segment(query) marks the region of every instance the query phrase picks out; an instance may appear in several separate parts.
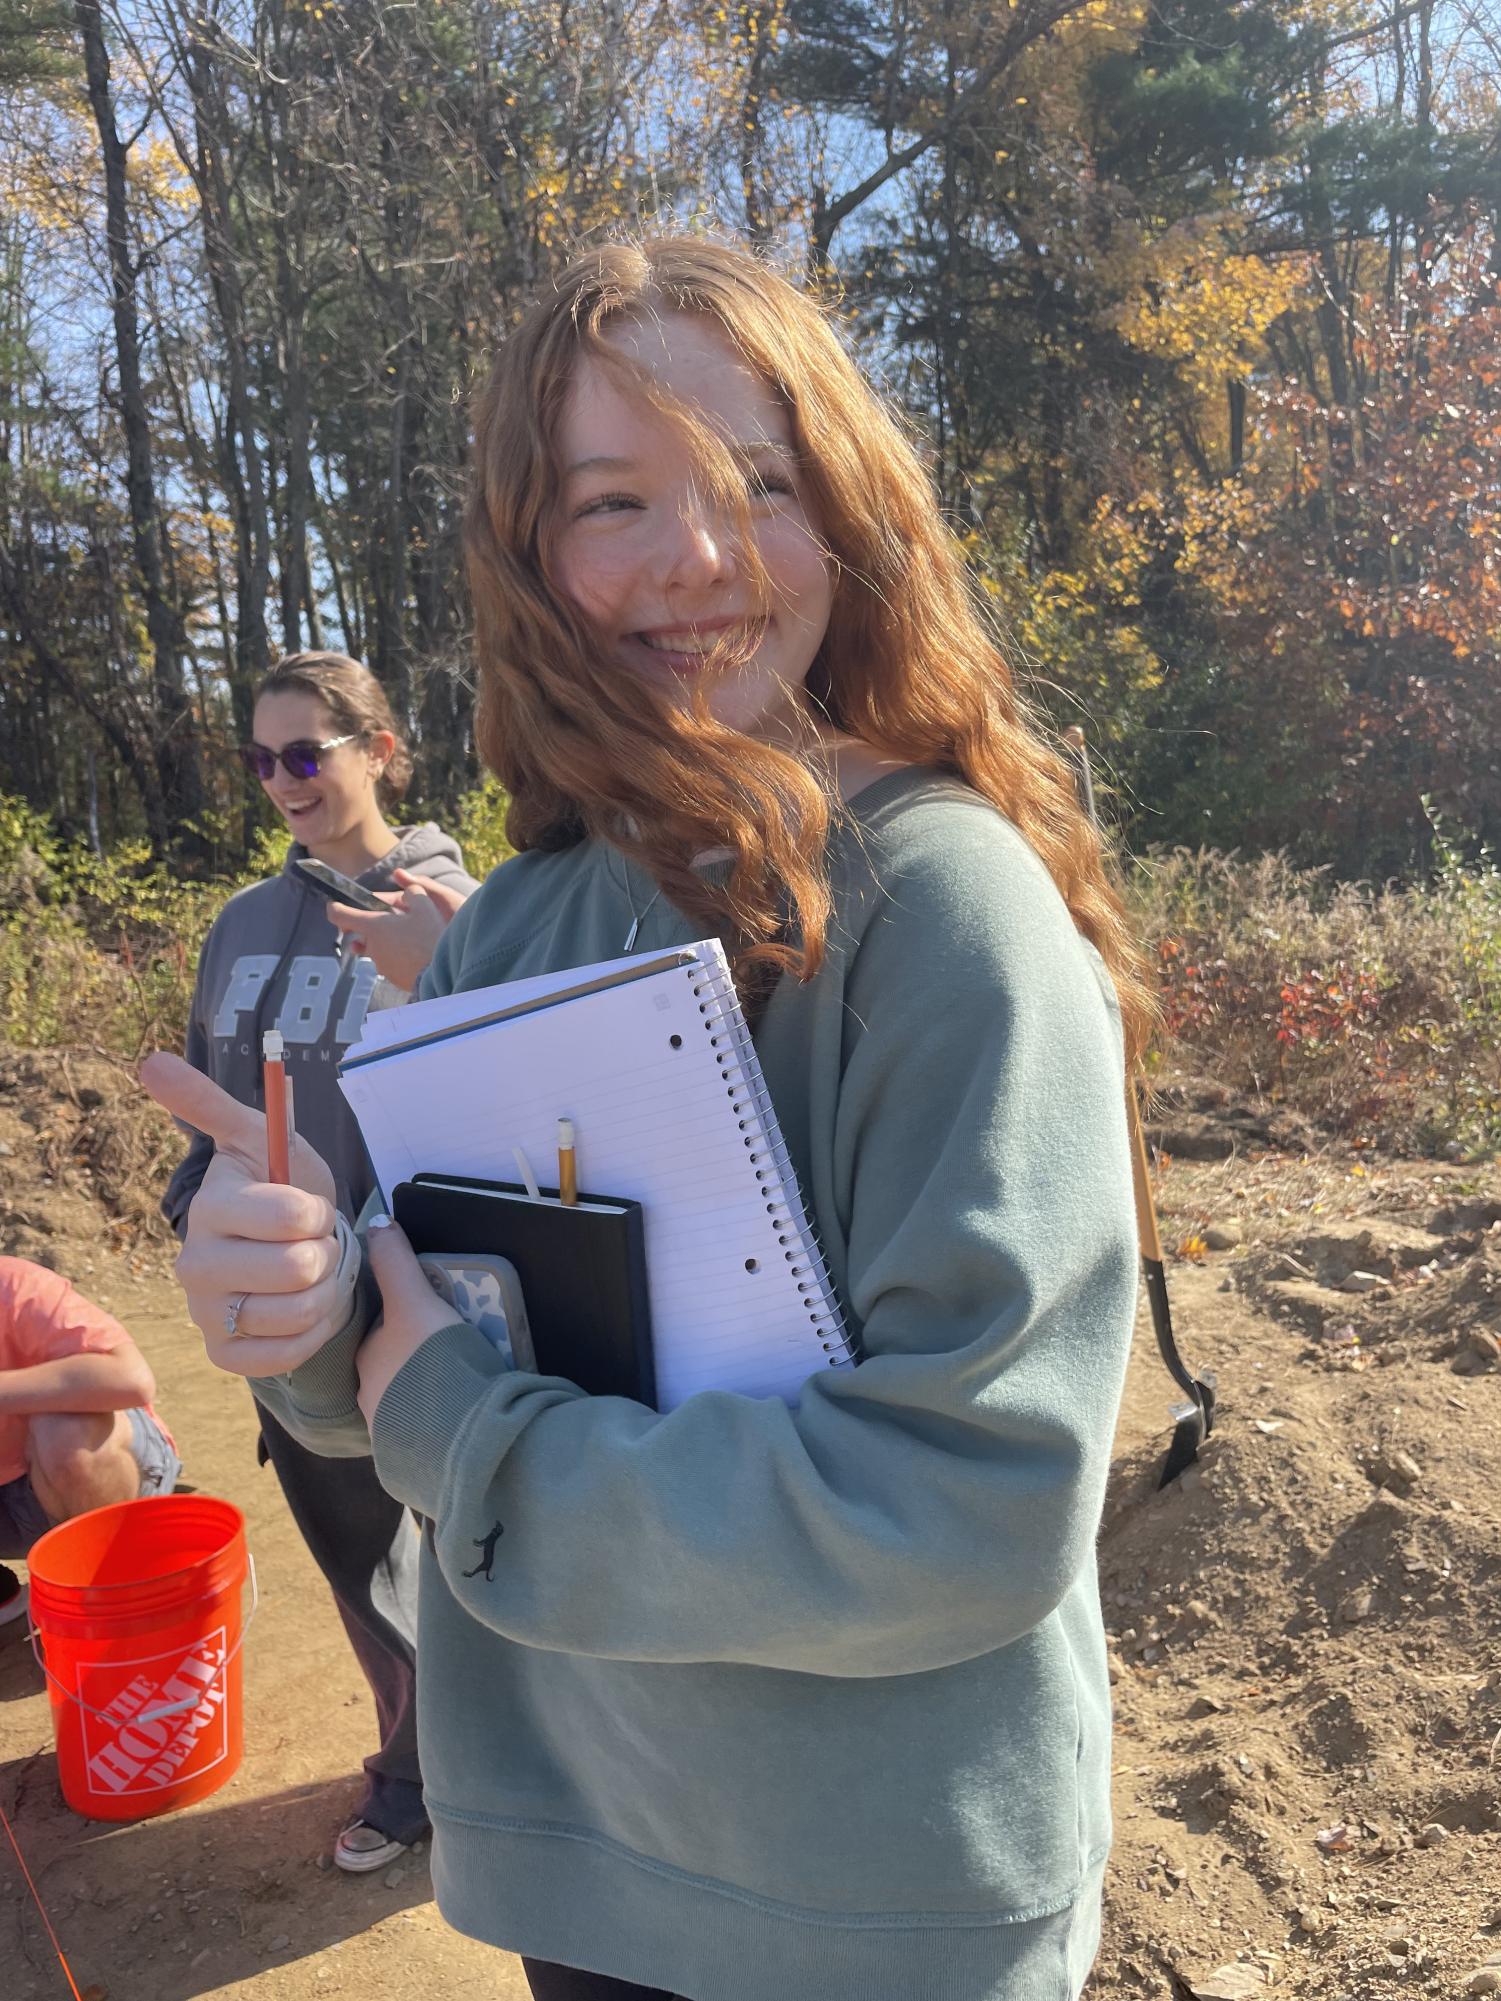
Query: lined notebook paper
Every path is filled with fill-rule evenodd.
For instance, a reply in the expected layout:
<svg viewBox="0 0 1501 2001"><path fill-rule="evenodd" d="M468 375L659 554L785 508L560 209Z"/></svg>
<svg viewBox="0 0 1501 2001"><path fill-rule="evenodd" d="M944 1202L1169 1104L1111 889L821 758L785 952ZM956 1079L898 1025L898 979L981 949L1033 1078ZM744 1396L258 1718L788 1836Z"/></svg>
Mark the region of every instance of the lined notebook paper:
<svg viewBox="0 0 1501 2001"><path fill-rule="evenodd" d="M428 1001L367 1018L365 1035L340 1064L340 1085L359 1123L383 1195L422 1172L514 1180L519 1146L541 1182L553 1182L558 1118L576 1122L579 1185L643 1204L659 1409L668 1410L706 1388L795 1400L810 1374L852 1361L838 1305L801 1199L722 948L712 939L667 955L618 960Z"/></svg>

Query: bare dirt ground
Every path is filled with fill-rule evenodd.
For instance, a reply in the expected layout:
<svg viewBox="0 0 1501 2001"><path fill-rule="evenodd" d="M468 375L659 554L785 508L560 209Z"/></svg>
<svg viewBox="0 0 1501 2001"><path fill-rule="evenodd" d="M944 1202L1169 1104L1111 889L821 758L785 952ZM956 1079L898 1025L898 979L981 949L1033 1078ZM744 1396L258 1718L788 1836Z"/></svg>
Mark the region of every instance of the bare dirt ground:
<svg viewBox="0 0 1501 2001"><path fill-rule="evenodd" d="M1174 1396L1143 1309L1099 1550L1115 1665L1117 1835L1102 1948L1089 1996L1231 2001L1267 1994L1363 2001L1501 1991L1501 1170L1338 1153L1298 1127L1184 1086L1163 1106L1160 1196L1175 1324L1187 1355L1219 1373L1220 1415L1197 1470L1162 1493L1156 1484ZM0 1248L51 1262L127 1321L152 1362L192 1480L246 1509L262 1600L246 1649L246 1758L234 1782L193 1809L126 1827L81 1820L60 1803L41 1676L14 1638L0 1650L0 1795L80 1988L91 2001L427 1995L519 2001L526 1989L515 1961L452 1935L435 1913L423 1853L383 1877L347 1880L329 1866L328 1845L356 1795L358 1760L372 1745L371 1705L325 1594L267 1472L257 1472L247 1393L209 1368L179 1305L167 1248L138 1234L176 1140L136 1106L121 1072L101 1060L0 1056ZM0 1840L0 1988L7 2001L66 1994L67 1986L8 1844Z"/></svg>

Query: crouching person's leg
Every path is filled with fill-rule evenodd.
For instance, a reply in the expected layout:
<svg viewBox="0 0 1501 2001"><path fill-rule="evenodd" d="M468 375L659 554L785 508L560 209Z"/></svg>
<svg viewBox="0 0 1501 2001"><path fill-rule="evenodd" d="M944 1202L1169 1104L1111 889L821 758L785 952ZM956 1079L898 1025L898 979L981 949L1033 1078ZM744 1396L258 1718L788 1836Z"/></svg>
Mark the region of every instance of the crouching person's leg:
<svg viewBox="0 0 1501 2001"><path fill-rule="evenodd" d="M96 1508L142 1496L170 1492L181 1468L175 1452L153 1419L141 1409L112 1412L35 1414L28 1421L28 1473L30 1484L49 1521L57 1523Z"/></svg>
<svg viewBox="0 0 1501 2001"><path fill-rule="evenodd" d="M129 1411L101 1412L35 1414L29 1419L27 1441L28 1473L33 1490L49 1520L55 1523L99 1507L138 1497L141 1472L131 1449L132 1431Z"/></svg>

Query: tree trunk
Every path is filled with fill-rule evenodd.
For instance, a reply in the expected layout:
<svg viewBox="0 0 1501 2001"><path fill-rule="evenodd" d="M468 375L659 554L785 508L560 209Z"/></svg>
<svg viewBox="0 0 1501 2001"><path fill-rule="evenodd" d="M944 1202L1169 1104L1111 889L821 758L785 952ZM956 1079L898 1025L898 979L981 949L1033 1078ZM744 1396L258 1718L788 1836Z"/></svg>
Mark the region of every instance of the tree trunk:
<svg viewBox="0 0 1501 2001"><path fill-rule="evenodd" d="M372 566L375 595L370 640L371 665L401 717L410 715L410 662L407 640L408 551L406 501L411 423L411 335L401 342L397 359L394 392L388 408L390 425L384 503L380 511L376 563Z"/></svg>
<svg viewBox="0 0 1501 2001"><path fill-rule="evenodd" d="M311 593L307 549L308 526L313 492L310 459L311 424L305 354L305 294L283 241L277 241L277 292L282 341L284 412L286 427L280 579L284 646L290 653L300 649L302 642L302 610Z"/></svg>
<svg viewBox="0 0 1501 2001"><path fill-rule="evenodd" d="M75 0L74 10L83 43L89 99L100 140L106 199L106 227L121 416L126 442L125 476L135 554L152 653L152 685L156 757L165 816L153 816L152 841L160 853L166 824L181 828L198 816L203 799L197 737L183 669L185 638L182 614L168 593L164 555L164 525L156 496L149 426L141 375L141 352L136 300L137 272L130 253L127 201L127 156L117 129L110 92L110 71L99 0Z"/></svg>
<svg viewBox="0 0 1501 2001"><path fill-rule="evenodd" d="M33 594L26 575L4 539L0 537L0 602L8 611L39 673L51 681L73 706L94 721L137 786L154 854L165 855L170 844L173 822L160 782L160 745L144 745L110 708L100 701L53 646L32 615Z"/></svg>
<svg viewBox="0 0 1501 2001"><path fill-rule="evenodd" d="M236 602L232 696L238 724L247 735L250 693L270 665L266 610L270 573L270 535L265 470L256 429L247 376L247 326L224 155L229 123L223 89L207 39L200 35L193 38L186 68L194 107L198 189L201 202L206 263L223 336L227 414L220 442L221 468L235 523Z"/></svg>
<svg viewBox="0 0 1501 2001"><path fill-rule="evenodd" d="M746 5L741 10L740 28L747 55L746 77L739 121L739 167L747 233L753 244L763 249L769 245L772 232L772 200L762 157L762 115L765 101L767 64L781 22L782 0L774 0L772 5Z"/></svg>
<svg viewBox="0 0 1501 2001"><path fill-rule="evenodd" d="M1227 383L1229 426L1229 469L1232 475L1238 475L1243 469L1247 404L1247 385L1244 379L1230 379Z"/></svg>

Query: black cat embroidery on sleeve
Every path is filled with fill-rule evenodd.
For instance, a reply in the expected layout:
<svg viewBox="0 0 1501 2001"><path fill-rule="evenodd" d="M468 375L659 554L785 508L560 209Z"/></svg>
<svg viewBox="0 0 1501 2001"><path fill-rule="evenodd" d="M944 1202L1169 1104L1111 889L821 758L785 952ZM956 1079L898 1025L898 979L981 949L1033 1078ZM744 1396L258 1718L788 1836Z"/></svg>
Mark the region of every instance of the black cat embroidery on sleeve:
<svg viewBox="0 0 1501 2001"><path fill-rule="evenodd" d="M481 1560L470 1570L461 1574L465 1579L483 1573L484 1581L493 1581L492 1568L496 1544L505 1531L498 1520L484 1538L472 1539L474 1546L482 1551Z"/></svg>

